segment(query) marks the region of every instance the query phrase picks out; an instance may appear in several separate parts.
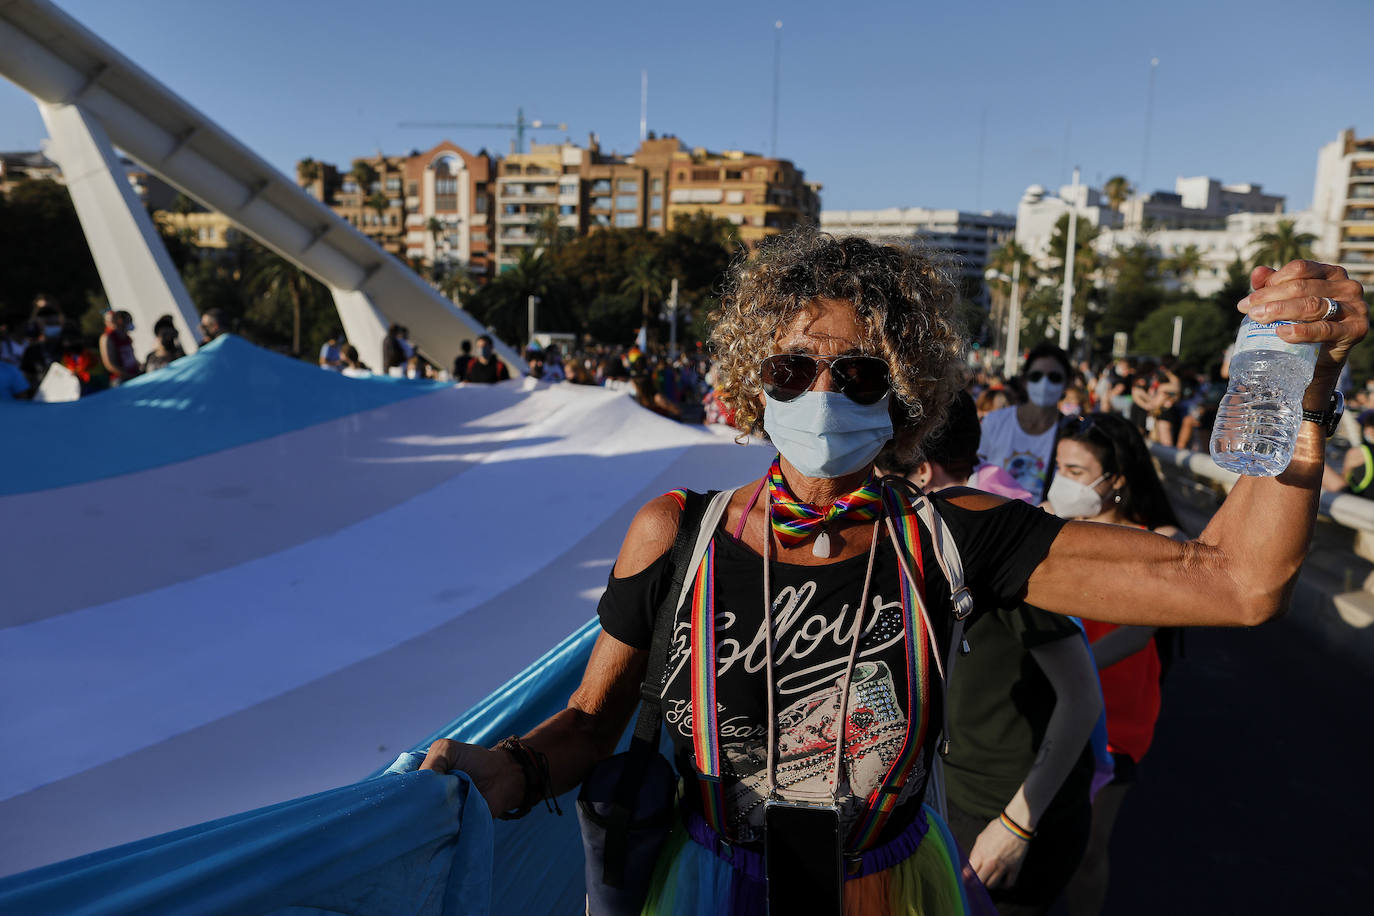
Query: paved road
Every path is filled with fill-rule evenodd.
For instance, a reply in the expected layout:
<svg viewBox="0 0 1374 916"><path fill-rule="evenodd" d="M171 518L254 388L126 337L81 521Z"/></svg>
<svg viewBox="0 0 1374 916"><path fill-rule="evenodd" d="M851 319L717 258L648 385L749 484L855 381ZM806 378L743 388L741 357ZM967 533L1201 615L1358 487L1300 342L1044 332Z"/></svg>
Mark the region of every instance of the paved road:
<svg viewBox="0 0 1374 916"><path fill-rule="evenodd" d="M1287 618L1254 631L1199 631L1189 634L1186 657L1166 679L1162 716L1138 784L1124 803L1114 838L1112 887L1105 912L1111 916L1143 914L1324 914L1371 911L1363 900L1374 882L1374 715L1374 662L1317 637L1299 622Z"/></svg>

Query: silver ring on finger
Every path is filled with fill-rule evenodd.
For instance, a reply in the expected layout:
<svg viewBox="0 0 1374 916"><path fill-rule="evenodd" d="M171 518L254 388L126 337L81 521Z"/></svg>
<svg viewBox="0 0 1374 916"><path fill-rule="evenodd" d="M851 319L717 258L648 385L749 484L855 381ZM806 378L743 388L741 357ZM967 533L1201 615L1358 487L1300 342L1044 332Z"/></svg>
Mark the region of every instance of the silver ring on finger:
<svg viewBox="0 0 1374 916"><path fill-rule="evenodd" d="M1340 309L1340 302L1331 298L1324 298L1327 305L1327 312L1322 316L1321 320L1328 321L1337 315Z"/></svg>

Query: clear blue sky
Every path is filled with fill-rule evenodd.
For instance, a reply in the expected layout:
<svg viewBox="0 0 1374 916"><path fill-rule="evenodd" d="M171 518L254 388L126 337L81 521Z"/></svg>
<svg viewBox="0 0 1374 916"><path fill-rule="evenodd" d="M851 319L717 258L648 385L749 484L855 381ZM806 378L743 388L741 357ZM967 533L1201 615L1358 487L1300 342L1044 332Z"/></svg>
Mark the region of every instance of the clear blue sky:
<svg viewBox="0 0 1374 916"><path fill-rule="evenodd" d="M395 2L256 0L214 3L179 0L60 0L61 7L288 174L307 155L345 165L353 156L430 147L446 133L463 146L505 152L511 137L500 131L400 129L399 120L509 121L521 105L529 117L568 122L567 136L580 144L595 130L605 149L632 151L638 139L641 68L649 71L649 127L697 146L768 151L771 126L774 20L783 19L779 151L824 185L824 208L916 206L1013 210L1026 185L1064 183L1074 163L1093 184L1119 172L1140 182L1149 60L1158 56L1147 186L1171 188L1175 175L1209 175L1231 182L1259 182L1298 209L1310 204L1317 148L1347 126L1374 135L1374 13L1368 0L1081 2L725 2L666 4L596 0L484 4L414 0ZM31 99L0 79L0 149L35 149L45 132ZM981 186L978 164L983 123L986 127Z"/></svg>

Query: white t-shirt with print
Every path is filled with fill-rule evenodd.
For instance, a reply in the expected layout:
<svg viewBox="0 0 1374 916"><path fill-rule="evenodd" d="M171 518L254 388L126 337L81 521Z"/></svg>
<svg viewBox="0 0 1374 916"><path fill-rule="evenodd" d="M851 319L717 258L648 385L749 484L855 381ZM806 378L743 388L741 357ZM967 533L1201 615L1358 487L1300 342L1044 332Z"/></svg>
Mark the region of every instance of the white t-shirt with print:
<svg viewBox="0 0 1374 916"><path fill-rule="evenodd" d="M1017 407L1011 406L988 413L982 421L979 457L983 462L1000 466L1016 479L1017 483L1035 497L1037 503L1043 499L1054 446L1056 428L1052 425L1045 433L1035 436L1026 434L1017 419Z"/></svg>

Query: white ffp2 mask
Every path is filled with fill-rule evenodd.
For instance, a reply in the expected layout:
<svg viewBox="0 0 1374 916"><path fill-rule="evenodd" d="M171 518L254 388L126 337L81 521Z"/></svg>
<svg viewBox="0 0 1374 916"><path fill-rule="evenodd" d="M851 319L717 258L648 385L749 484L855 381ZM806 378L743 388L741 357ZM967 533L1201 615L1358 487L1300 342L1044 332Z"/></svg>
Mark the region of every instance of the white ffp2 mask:
<svg viewBox="0 0 1374 916"><path fill-rule="evenodd" d="M1091 484L1086 485L1057 474L1050 485L1047 497L1055 515L1067 519L1081 519L1094 517L1102 512L1102 498L1095 488L1106 477L1105 473Z"/></svg>

